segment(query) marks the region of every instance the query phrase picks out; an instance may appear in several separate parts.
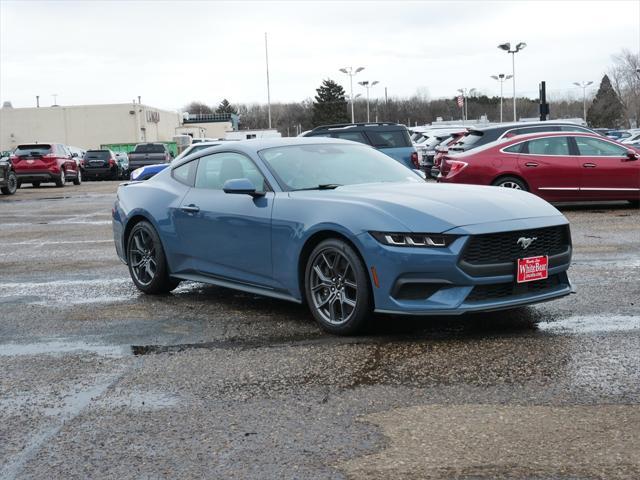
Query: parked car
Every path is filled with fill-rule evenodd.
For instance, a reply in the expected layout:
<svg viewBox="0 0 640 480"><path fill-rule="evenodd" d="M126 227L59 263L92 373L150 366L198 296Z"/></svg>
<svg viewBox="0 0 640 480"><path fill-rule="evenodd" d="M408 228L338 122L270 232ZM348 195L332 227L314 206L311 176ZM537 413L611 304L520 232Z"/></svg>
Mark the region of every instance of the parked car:
<svg viewBox="0 0 640 480"><path fill-rule="evenodd" d="M0 159L0 190L2 194L9 195L14 195L18 187L18 182L14 167L10 158L5 156Z"/></svg>
<svg viewBox="0 0 640 480"><path fill-rule="evenodd" d="M157 164L153 165L149 165L133 170L130 174L130 180L135 181L143 181L148 180L168 167L171 164Z"/></svg>
<svg viewBox="0 0 640 480"><path fill-rule="evenodd" d="M11 158L18 180L18 188L24 183L31 183L34 187L38 187L43 183L53 182L58 187L64 187L67 181L72 180L75 185L79 185L82 180L81 171L71 153L62 143L34 143L18 145Z"/></svg>
<svg viewBox="0 0 640 480"><path fill-rule="evenodd" d="M541 122L529 122L525 123L519 122L503 124L488 127L478 128L469 128L467 133L456 142L449 147L449 151L465 151L485 145L501 138L510 137L531 133L561 131L575 132L596 133L592 130L573 123L557 121L543 121Z"/></svg>
<svg viewBox="0 0 640 480"><path fill-rule="evenodd" d="M67 146L68 149L71 153L72 157L76 163L77 167L81 170L82 170L82 161L86 152L87 151L83 149L78 147L71 146Z"/></svg>
<svg viewBox="0 0 640 480"><path fill-rule="evenodd" d="M453 135L439 144L439 145L435 147L435 153L433 162L433 166L429 173L432 178L437 178L440 173L440 166L443 158L448 152L449 147L457 142L460 138L466 134L466 131L464 131Z"/></svg>
<svg viewBox="0 0 640 480"><path fill-rule="evenodd" d="M168 163L172 160L172 155L167 146L162 143L140 143L142 144L137 144L134 150L128 154L129 166L129 172L144 166L163 163Z"/></svg>
<svg viewBox="0 0 640 480"><path fill-rule="evenodd" d="M451 140L453 135L459 138L467 132L466 128L464 129L456 129L452 130L446 129L438 129L427 133L428 136L425 141L420 143L419 146L424 149L422 159L421 166L424 168L425 172L430 172L434 165L434 161L436 153L436 148L442 144Z"/></svg>
<svg viewBox="0 0 640 480"><path fill-rule="evenodd" d="M443 162L439 181L445 183L463 183L498 186L529 191L549 201L627 200L636 206L640 199L640 164L638 152L624 145L596 134L569 132L548 132L520 136L509 139L503 139L469 151L456 154L448 153Z"/></svg>
<svg viewBox="0 0 640 480"><path fill-rule="evenodd" d="M150 294L170 292L183 280L203 282L300 303L305 302L321 327L335 334L356 334L375 312L391 314L440 315L511 308L566 296L573 290L566 273L571 261L571 242L568 221L557 209L538 197L518 190L425 183L402 165L369 146L332 138L282 138L239 142L198 152L173 164L148 181L120 184L112 213L115 248L120 259L128 265L132 281L140 291Z"/></svg>
<svg viewBox="0 0 640 480"><path fill-rule="evenodd" d="M128 172L130 171L129 167L129 163L128 154L125 152L114 152L115 158L121 173L121 178L128 178Z"/></svg>
<svg viewBox="0 0 640 480"><path fill-rule="evenodd" d="M84 157L83 166L85 178L98 179L108 179L115 180L122 177L122 171L119 166L114 152L108 149L101 149L99 150L87 150Z"/></svg>
<svg viewBox="0 0 640 480"><path fill-rule="evenodd" d="M372 146L403 164L410 169L420 169L418 154L411 141L407 128L403 125L392 123L355 123L353 124L345 124L321 126L316 128L305 134L305 137L328 137L354 141Z"/></svg>

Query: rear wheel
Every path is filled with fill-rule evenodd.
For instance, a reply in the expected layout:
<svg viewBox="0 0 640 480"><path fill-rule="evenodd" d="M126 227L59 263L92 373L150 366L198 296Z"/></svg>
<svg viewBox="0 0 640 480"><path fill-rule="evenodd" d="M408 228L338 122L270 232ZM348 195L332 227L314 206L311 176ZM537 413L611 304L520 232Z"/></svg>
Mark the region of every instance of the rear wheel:
<svg viewBox="0 0 640 480"><path fill-rule="evenodd" d="M65 171L62 169L61 168L59 178L55 180L55 185L58 187L64 187L66 182L66 178Z"/></svg>
<svg viewBox="0 0 640 480"><path fill-rule="evenodd" d="M514 177L503 177L494 181L492 185L501 187L505 188L509 188L518 190L529 191L526 185L521 179Z"/></svg>
<svg viewBox="0 0 640 480"><path fill-rule="evenodd" d="M137 288L145 293L151 294L168 293L177 287L180 281L169 276L165 254L159 237L153 226L148 221L142 221L133 226L127 241L127 256L130 275Z"/></svg>
<svg viewBox="0 0 640 480"><path fill-rule="evenodd" d="M14 195L18 187L18 181L15 172L9 170L7 180L7 186L0 189L4 195Z"/></svg>
<svg viewBox="0 0 640 480"><path fill-rule="evenodd" d="M372 303L367 272L360 258L350 245L340 239L327 239L320 243L312 252L308 259L305 271L305 296L311 312L318 323L323 329L331 333L342 335L348 335L357 333L362 330L372 311Z"/></svg>
<svg viewBox="0 0 640 480"><path fill-rule="evenodd" d="M82 175L80 169L78 169L77 172L76 178L74 178L73 183L75 185L80 185L82 182Z"/></svg>

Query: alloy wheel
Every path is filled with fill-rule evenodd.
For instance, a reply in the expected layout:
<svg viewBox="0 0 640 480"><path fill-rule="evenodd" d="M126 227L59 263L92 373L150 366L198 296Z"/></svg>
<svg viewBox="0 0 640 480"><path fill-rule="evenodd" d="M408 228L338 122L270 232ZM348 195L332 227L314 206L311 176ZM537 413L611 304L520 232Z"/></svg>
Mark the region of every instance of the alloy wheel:
<svg viewBox="0 0 640 480"><path fill-rule="evenodd" d="M507 181L500 183L498 186L505 188L510 188L515 189L522 190L522 189L520 185L514 182L508 181Z"/></svg>
<svg viewBox="0 0 640 480"><path fill-rule="evenodd" d="M135 276L137 281L143 285L148 285L152 282L156 275L158 265L156 257L156 252L153 240L149 233L142 229L139 229L135 231L129 244L129 254L128 256L132 272Z"/></svg>
<svg viewBox="0 0 640 480"><path fill-rule="evenodd" d="M327 322L334 325L340 325L349 321L356 308L358 287L353 266L349 260L337 248L328 248L319 252L313 260L310 278L311 282L310 286L314 307L323 319Z"/></svg>

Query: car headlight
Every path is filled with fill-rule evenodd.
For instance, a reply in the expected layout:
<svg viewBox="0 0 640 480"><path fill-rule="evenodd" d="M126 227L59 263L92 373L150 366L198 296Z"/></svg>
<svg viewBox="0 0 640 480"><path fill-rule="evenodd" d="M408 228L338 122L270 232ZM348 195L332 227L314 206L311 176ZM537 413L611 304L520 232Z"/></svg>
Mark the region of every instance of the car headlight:
<svg viewBox="0 0 640 480"><path fill-rule="evenodd" d="M450 235L423 233L408 233L386 232L369 232L376 240L385 245L404 247L416 247L443 248L449 246L458 236Z"/></svg>
<svg viewBox="0 0 640 480"><path fill-rule="evenodd" d="M139 168L133 171L132 171L130 176L131 180L136 180L143 170L143 168Z"/></svg>

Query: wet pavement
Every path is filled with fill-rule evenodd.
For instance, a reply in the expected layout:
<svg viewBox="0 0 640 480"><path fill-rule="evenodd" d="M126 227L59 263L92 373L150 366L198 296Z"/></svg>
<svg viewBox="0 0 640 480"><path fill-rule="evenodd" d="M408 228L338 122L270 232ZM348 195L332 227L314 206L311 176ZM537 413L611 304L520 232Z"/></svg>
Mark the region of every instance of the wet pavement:
<svg viewBox="0 0 640 480"><path fill-rule="evenodd" d="M407 478L638 479L640 470L640 212L621 203L560 207L571 221L575 253L570 274L578 293L557 301L506 312L450 318L375 317L368 335L354 338L331 337L318 330L303 306L194 283L184 283L171 295L152 297L137 293L129 279L127 268L117 260L111 238L110 213L117 182L92 182L79 187L20 189L14 197L0 197L0 478Z"/></svg>

